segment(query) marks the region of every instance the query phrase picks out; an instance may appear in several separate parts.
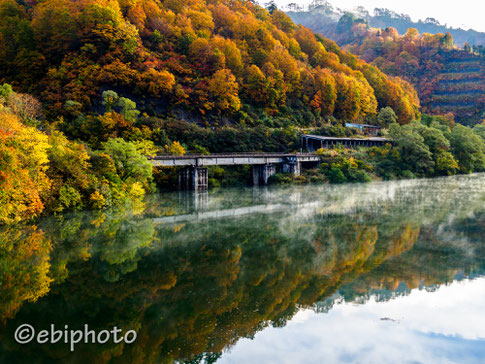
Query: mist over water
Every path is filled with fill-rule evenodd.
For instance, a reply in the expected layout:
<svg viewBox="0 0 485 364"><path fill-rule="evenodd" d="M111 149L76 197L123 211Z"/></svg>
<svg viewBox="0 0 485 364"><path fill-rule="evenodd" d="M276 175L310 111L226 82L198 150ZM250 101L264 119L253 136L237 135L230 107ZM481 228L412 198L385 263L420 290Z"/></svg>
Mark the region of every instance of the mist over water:
<svg viewBox="0 0 485 364"><path fill-rule="evenodd" d="M16 363L87 362L105 363L238 362L285 363L306 362L480 362L484 356L485 316L481 308L485 302L485 240L485 174L426 180L412 180L363 184L227 189L198 193L181 192L151 196L143 205L102 212L79 212L42 219L35 224L6 228L0 231L0 309L0 362ZM67 345L16 344L12 332L23 322L41 329L53 324L77 328L85 324L100 330L114 326L138 331L137 341L131 345L80 345L73 354Z"/></svg>

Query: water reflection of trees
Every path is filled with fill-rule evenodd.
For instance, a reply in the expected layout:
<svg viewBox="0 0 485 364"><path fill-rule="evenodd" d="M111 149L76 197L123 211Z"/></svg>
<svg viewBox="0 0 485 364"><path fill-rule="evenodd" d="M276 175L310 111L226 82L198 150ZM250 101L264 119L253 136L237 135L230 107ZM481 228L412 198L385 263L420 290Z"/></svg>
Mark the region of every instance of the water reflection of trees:
<svg viewBox="0 0 485 364"><path fill-rule="evenodd" d="M340 214L321 211L284 211L211 221L155 226L151 217L160 208L148 207L149 214L135 216L129 211L69 215L46 221L38 229L29 227L21 233L3 232L1 237L16 249L2 250L1 314L8 319L0 332L0 342L7 344L0 348L0 362L50 362L69 357L74 362L146 362L199 361L206 355L212 360L242 337L251 337L268 325L284 326L300 307L311 307L338 292L345 300L365 300L370 293L380 292L381 299L389 299L403 289L449 282L459 270L471 274L482 271L483 235L485 218L481 214L468 219L466 212L475 211L476 205L463 206L459 218L453 221L442 220L453 201L443 197L434 207L436 224L429 214L419 223L420 215L432 211L427 208L420 212L410 213L406 197L401 203L385 204L369 210L355 208L352 213ZM75 329L86 323L93 329L105 329L114 326L138 331L137 344L130 346L112 345L81 347L72 355L66 345L46 346L19 346L12 342L11 332L24 321L42 329L53 323L60 327L66 324ZM38 248L28 251L34 240ZM50 241L56 242L54 249L50 250ZM14 291L11 282L19 282Z"/></svg>
<svg viewBox="0 0 485 364"><path fill-rule="evenodd" d="M485 231L485 214L482 212L475 215L454 221L448 224L441 224L434 226L426 226L421 228L419 239L412 249L386 260L374 269L345 285L339 292L340 297L335 297L328 303L322 302L316 306L322 308L331 303L333 299L341 299L354 302L366 302L370 296L374 296L377 301L386 301L398 295L408 294L411 289L421 287L429 291L435 291L439 285L450 283L455 279L470 278L481 275L485 272L485 242L483 238Z"/></svg>
<svg viewBox="0 0 485 364"><path fill-rule="evenodd" d="M51 243L42 231L38 230L36 226L30 226L21 228L8 228L0 232L0 326L2 321L13 316L20 307L24 301L28 301L35 302L38 298L43 296L48 293L52 279L49 275Z"/></svg>

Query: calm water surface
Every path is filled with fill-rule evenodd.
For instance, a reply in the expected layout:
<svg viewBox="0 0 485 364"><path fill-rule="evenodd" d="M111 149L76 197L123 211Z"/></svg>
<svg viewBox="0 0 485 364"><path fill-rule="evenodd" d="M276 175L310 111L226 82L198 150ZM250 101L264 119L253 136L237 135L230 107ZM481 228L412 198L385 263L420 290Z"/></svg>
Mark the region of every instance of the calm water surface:
<svg viewBox="0 0 485 364"><path fill-rule="evenodd" d="M44 219L33 225L23 225L0 230L0 363L400 363L485 363L485 174L439 179L375 183L360 185L285 187L253 189L230 189L205 193L169 193L150 197L144 205L103 212L80 212ZM29 323L38 331L51 326L79 329L85 324L97 331L117 326L125 330L135 329L139 336L134 344L78 345L73 353L64 343L47 345L15 343L14 330L23 323Z"/></svg>

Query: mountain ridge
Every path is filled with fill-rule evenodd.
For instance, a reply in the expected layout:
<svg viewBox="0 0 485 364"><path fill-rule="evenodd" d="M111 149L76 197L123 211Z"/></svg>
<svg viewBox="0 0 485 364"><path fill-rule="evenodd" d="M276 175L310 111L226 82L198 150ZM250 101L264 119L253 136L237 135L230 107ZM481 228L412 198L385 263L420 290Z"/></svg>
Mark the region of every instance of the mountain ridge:
<svg viewBox="0 0 485 364"><path fill-rule="evenodd" d="M421 33L429 33L433 34L451 32L456 44L462 47L466 43L477 46L485 46L485 32L481 32L471 28L467 29L457 28L451 27L446 24L441 24L437 19L430 17L423 20L413 21L410 16L406 14L402 14L386 8L375 8L372 15L367 9L361 6L351 10L344 10L336 8L327 1L317 0L307 7L303 7L293 3L287 5L284 10L297 24L302 23L302 18L315 17L314 19L305 21L310 28L314 29L318 32L327 33L330 31L334 31L340 18L347 13L352 14L358 18L364 19L371 27L384 29L390 27L394 27L402 36L410 28L415 28ZM325 20L322 22L321 16L325 16ZM318 23L322 25L318 29Z"/></svg>

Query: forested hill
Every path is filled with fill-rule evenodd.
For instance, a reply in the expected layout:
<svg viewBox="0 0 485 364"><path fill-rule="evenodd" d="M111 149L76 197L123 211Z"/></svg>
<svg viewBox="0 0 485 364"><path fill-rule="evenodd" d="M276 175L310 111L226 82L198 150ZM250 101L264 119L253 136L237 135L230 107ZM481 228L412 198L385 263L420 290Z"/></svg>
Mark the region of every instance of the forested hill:
<svg viewBox="0 0 485 364"><path fill-rule="evenodd" d="M347 49L360 55L367 61L374 64L387 74L402 77L412 83L418 91L424 111L437 114L454 113L456 121L465 124L473 124L481 122L485 117L485 57L474 53L467 49L459 49L454 46L453 39L450 34L419 34L416 29L410 28L405 35L400 36L394 28L389 28L385 30L367 27L363 23L348 23L347 29L342 31L340 40L345 44Z"/></svg>
<svg viewBox="0 0 485 364"><path fill-rule="evenodd" d="M362 19L372 27L385 29L391 27L395 28L401 35L406 33L409 28L415 28L421 33L428 33L433 34L449 32L453 37L457 45L462 46L466 43L477 46L485 46L485 33L471 29L467 30L453 28L446 25L440 24L439 20L431 17L424 20L412 21L409 15L397 13L391 10L384 8L375 8L372 14L363 7L359 7L351 12L355 16ZM340 19L347 12L334 8L329 2L316 0L314 4L307 9L300 8L295 4L289 5L287 14L298 24L304 24L319 33L328 34L335 32Z"/></svg>
<svg viewBox="0 0 485 364"><path fill-rule="evenodd" d="M66 121L82 113L100 111L102 91L113 90L120 96L136 101L138 109L148 115L166 115L174 112L202 125L212 125L221 122L254 126L263 119L278 116L285 117L290 125L306 125L332 115L341 120L361 120L375 115L381 107L393 107L401 123L408 123L418 115L419 101L413 87L401 79L387 76L375 67L342 50L332 41L315 35L307 28L296 25L280 10L269 11L249 1L233 0L67 0L23 1L0 0L0 81L13 85L15 91L29 93L39 97L50 118L62 115Z"/></svg>
<svg viewBox="0 0 485 364"><path fill-rule="evenodd" d="M482 121L485 117L485 57L466 44L461 50L454 43L453 36L449 33L427 34L420 34L416 28L409 28L403 36L394 27L384 29L371 27L365 19L357 17L352 14L344 14L333 29L330 23L324 23L331 17L324 12L319 12L324 25L320 25L310 18L300 18L304 25L312 26L314 31L321 29L328 31L324 34L330 36L339 44L347 50L362 57L362 59L375 65L382 71L389 75L401 77L413 84L418 92L424 112L438 114L453 113L457 121L464 124L474 124Z"/></svg>

